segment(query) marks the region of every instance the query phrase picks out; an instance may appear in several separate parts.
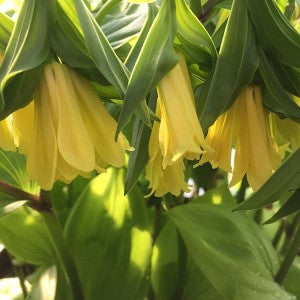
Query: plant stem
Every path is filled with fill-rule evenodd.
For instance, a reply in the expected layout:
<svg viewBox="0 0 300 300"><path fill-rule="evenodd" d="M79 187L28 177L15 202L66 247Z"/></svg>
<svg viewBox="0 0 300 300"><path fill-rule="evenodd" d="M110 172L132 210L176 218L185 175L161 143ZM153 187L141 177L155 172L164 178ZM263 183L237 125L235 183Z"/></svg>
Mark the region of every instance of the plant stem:
<svg viewBox="0 0 300 300"><path fill-rule="evenodd" d="M275 277L275 281L280 284L282 284L298 252L300 248L300 212L296 217L297 220L296 229L292 238L290 242L288 250L286 255Z"/></svg>
<svg viewBox="0 0 300 300"><path fill-rule="evenodd" d="M84 298L80 280L79 275L72 257L68 246L62 229L55 215L52 211L42 211L40 213L47 228L52 241L59 260L65 273L66 277L69 282L71 287L74 300L83 300Z"/></svg>
<svg viewBox="0 0 300 300"><path fill-rule="evenodd" d="M19 280L20 286L21 287L24 299L26 299L28 292L27 294L27 290L25 284L25 280L24 271L22 266L15 266L14 264L14 269L17 276Z"/></svg>
<svg viewBox="0 0 300 300"><path fill-rule="evenodd" d="M239 188L238 192L236 196L236 199L238 204L243 202L245 198L246 190L248 186L248 182L246 176L244 176L241 183L240 190Z"/></svg>
<svg viewBox="0 0 300 300"><path fill-rule="evenodd" d="M281 222L273 238L272 243L273 247L276 249L280 240L281 237L285 229L285 223L282 219Z"/></svg>

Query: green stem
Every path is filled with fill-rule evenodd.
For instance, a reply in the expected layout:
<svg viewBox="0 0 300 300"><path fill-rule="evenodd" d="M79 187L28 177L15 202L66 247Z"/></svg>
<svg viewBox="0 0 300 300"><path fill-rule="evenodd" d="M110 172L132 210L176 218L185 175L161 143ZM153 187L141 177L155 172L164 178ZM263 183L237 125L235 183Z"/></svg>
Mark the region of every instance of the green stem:
<svg viewBox="0 0 300 300"><path fill-rule="evenodd" d="M244 176L244 178L242 180L240 190L239 188L238 192L236 196L236 199L238 204L243 202L245 198L246 190L248 186L248 182L246 176Z"/></svg>
<svg viewBox="0 0 300 300"><path fill-rule="evenodd" d="M282 284L294 260L300 248L300 220L299 218L300 214L298 213L296 217L298 222L297 221L296 229L292 238L286 255L280 267L280 268L275 277L275 281L279 284Z"/></svg>
<svg viewBox="0 0 300 300"><path fill-rule="evenodd" d="M84 298L78 273L73 260L68 246L62 229L56 217L52 211L42 211L40 213L47 228L53 243L56 252L65 273L66 277L69 282L71 287L74 300L83 300Z"/></svg>
<svg viewBox="0 0 300 300"><path fill-rule="evenodd" d="M275 249L277 248L279 242L281 237L284 232L285 228L285 223L282 219L281 222L276 232L272 241L272 244Z"/></svg>

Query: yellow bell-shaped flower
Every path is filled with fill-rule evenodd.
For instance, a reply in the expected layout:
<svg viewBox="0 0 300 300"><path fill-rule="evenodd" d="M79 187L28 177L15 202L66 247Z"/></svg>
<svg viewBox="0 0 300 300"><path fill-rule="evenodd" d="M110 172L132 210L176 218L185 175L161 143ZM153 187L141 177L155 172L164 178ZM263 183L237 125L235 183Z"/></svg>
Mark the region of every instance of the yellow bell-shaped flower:
<svg viewBox="0 0 300 300"><path fill-rule="evenodd" d="M184 159L192 160L196 159L200 159L200 155L208 148L205 142L203 133L199 123L195 109L194 97L190 80L185 60L183 55L179 54L180 59L178 64L168 73L164 77L159 83L157 89L158 95L156 115L160 118L160 123L154 124L149 144L149 162L146 168L146 177L150 182L150 186L153 192L157 196L161 196L169 192L175 195L179 195L181 191L187 191L187 185L184 179Z"/></svg>
<svg viewBox="0 0 300 300"><path fill-rule="evenodd" d="M203 163L210 160L213 167L219 167L228 172L232 171L233 175L230 184L231 186L239 182L245 174L251 187L255 190L259 189L272 174L272 173L280 164L281 160L278 149L271 138L267 111L263 108L261 92L258 86L244 88L232 106L218 118L208 132L207 141L215 153L205 153L200 162ZM233 169L231 163L232 147L235 147L235 155Z"/></svg>
<svg viewBox="0 0 300 300"><path fill-rule="evenodd" d="M122 133L116 142L114 138L117 123L109 114L89 82L66 66L57 62L53 62L45 67L38 87L35 93L33 102L24 108L13 113L15 140L18 141L20 152L27 156L27 170L32 179L36 180L43 189L48 190L52 188L54 182L58 179L68 183L74 179L77 175L88 176L91 171L95 169L103 173L108 166L120 167L124 165L126 149L131 149L124 135Z"/></svg>
<svg viewBox="0 0 300 300"><path fill-rule="evenodd" d="M297 150L300 146L300 124L289 119L280 119L277 114L271 113L270 114L271 132L274 140L278 146L289 146L293 150ZM294 96L294 99L296 103L300 106L300 98Z"/></svg>
<svg viewBox="0 0 300 300"><path fill-rule="evenodd" d="M14 142L13 137L11 133L11 120L10 118L6 118L6 119L0 121L0 148L1 148L6 151L15 151L16 148ZM3 57L3 55L0 51L0 65L1 65Z"/></svg>

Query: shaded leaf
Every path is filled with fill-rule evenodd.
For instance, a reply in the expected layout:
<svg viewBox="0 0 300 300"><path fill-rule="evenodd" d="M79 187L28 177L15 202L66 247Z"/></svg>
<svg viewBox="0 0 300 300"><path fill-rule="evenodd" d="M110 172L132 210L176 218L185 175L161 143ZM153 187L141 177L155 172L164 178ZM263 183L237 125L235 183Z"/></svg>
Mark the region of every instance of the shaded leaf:
<svg viewBox="0 0 300 300"><path fill-rule="evenodd" d="M22 206L27 202L26 200L22 201L17 201L13 202L11 201L7 201L2 198L0 200L0 219L7 215L11 213L18 208Z"/></svg>
<svg viewBox="0 0 300 300"><path fill-rule="evenodd" d="M262 77L266 86L266 90L264 92L263 99L263 103L272 111L283 117L287 117L297 122L300 122L300 108L292 99L287 93L280 82L276 76L265 55L261 47L259 47L258 51L260 59L259 70Z"/></svg>

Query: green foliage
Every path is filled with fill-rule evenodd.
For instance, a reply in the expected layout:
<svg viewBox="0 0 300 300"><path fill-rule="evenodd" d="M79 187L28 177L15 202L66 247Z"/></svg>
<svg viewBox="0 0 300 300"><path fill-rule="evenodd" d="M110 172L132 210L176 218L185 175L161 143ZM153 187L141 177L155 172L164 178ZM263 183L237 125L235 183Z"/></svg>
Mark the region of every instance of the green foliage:
<svg viewBox="0 0 300 300"><path fill-rule="evenodd" d="M242 213L232 213L232 205L225 204L215 205L200 203L194 201L186 205L177 207L169 211L168 214L180 232L185 242L188 251L195 263L216 289L223 297L231 299L255 299L259 298L268 299L294 299L289 295L277 285L273 281L272 277L278 266L278 262L276 254L269 241L254 222L249 217Z"/></svg>
<svg viewBox="0 0 300 300"><path fill-rule="evenodd" d="M45 61L48 56L50 48L50 33L52 28L53 22L54 7L55 3L53 0L47 2L45 6L42 0L32 0L24 2L22 6L18 20L15 26L10 39L8 43L0 70L0 98L1 118L3 118L13 111L27 104L32 100L32 96L37 80L33 80L39 75L40 65ZM35 55L32 55L32 49L35 49Z"/></svg>
<svg viewBox="0 0 300 300"><path fill-rule="evenodd" d="M258 60L256 50L255 39L252 26L249 20L246 4L244 0L239 1L233 1L232 11L228 21L221 46L220 53L211 79L209 79L204 83L209 86L206 96L204 107L201 116L201 124L204 132L212 125L219 115L227 109L237 95L240 88L250 83L258 66Z"/></svg>
<svg viewBox="0 0 300 300"><path fill-rule="evenodd" d="M78 200L71 213L66 225L66 234L81 280L86 299L90 299L102 297L106 299L141 299L145 296L149 283L147 277L150 265L151 243L150 229L147 217L145 204L142 195L137 188L133 190L127 196L123 196L123 172L110 169L107 174L103 174L93 179Z"/></svg>
<svg viewBox="0 0 300 300"><path fill-rule="evenodd" d="M93 1L89 0L19 0L20 11L13 9L0 14L0 97L0 120L34 100L35 89L45 64L55 59L73 68L91 82L107 110L118 122L116 138L122 129L134 149L126 154L126 163L122 169L111 168L99 176L95 170L89 178L79 176L70 183L56 181L51 191L42 191L26 172L26 158L19 153L0 150L0 240L18 265L30 264L32 289L26 299L64 300L83 299L152 299L205 300L209 299L282 300L299 298L299 258L294 259L298 245L294 232L299 227L300 150L291 151L288 145L279 145L289 156L257 192L253 193L245 179L229 191L226 172L213 168L207 163L194 169L195 161L184 161L186 181L193 178L192 193L157 198L153 195L145 198L148 191L144 171L149 158L149 144L153 120L169 128L169 122L163 122L155 115L157 98L156 88L161 79L178 63L177 51L183 52L190 73L199 121L205 134L218 117L232 105L242 88L250 84L261 87L266 116L270 110L281 118L296 122L291 125L296 127L300 120L300 109L293 96L300 97L300 45L299 24L300 1L285 0L205 0L201 1L169 0L134 3L124 0ZM287 274L282 286L277 274L283 267ZM230 10L229 18L224 20L220 12L223 7ZM289 245L293 245L294 256L290 250ZM272 244L265 231L273 238ZM158 138L163 139L161 131Z"/></svg>

